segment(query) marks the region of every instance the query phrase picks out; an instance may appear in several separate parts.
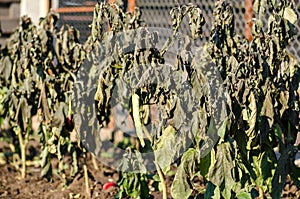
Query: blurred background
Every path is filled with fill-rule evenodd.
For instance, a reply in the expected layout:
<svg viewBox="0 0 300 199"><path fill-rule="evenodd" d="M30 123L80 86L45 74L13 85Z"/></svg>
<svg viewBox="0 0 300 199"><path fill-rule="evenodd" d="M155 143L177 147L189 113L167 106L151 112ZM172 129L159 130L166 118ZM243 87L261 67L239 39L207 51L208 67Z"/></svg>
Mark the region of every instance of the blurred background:
<svg viewBox="0 0 300 199"><path fill-rule="evenodd" d="M33 22L37 24L40 17L43 17L51 10L58 12L60 16L58 27L62 26L64 24L68 24L73 26L79 30L81 34L80 41L84 42L90 34L90 30L89 26L92 21L93 10L94 6L97 2L97 0L88 1L84 0L0 0L0 45L5 41L18 25L20 16L27 15L32 18ZM172 7L176 6L178 1L179 4L184 4L193 3L198 5L202 9L206 22L204 29L203 42L207 41L213 20L213 11L215 0L142 0L107 0L110 2L116 2L122 4L124 10L133 11L135 6L140 7L142 14L142 18L147 25L151 27L171 28L171 19L169 13ZM252 36L247 35L247 27L249 30L249 19L251 19L251 10L252 0L227 0L232 4L235 17L236 28L235 31L240 34L245 35L248 39ZM289 51L299 59L300 59L300 35L298 34L294 41L290 44ZM187 18L181 28L181 32L185 34L189 34ZM295 5L298 17L300 16L300 0L294 0ZM263 21L267 24L268 16L267 13ZM298 19L297 24L297 31L299 32L300 23Z"/></svg>

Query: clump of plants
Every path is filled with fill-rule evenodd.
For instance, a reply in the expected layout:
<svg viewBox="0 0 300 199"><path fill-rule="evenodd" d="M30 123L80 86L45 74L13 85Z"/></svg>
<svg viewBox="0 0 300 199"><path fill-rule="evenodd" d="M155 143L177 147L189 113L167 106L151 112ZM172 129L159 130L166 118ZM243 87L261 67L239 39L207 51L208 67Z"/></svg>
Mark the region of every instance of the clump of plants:
<svg viewBox="0 0 300 199"><path fill-rule="evenodd" d="M79 154L76 153L77 145L77 140L71 140L71 133L74 127L72 119L72 99L73 85L76 80L75 74L85 58L85 51L83 47L79 42L79 32L73 28L68 26L64 26L58 30L55 26L58 19L58 15L54 13L49 13L46 18L42 18L38 26L34 25L29 17L25 16L21 18L20 25L16 31L12 34L0 51L0 65L1 71L0 75L1 93L1 114L2 118L6 118L13 133L13 137L17 137L18 143L15 147L15 153L19 154L21 158L21 177L24 178L26 174L26 151L29 140L36 136L32 129L32 117L37 115L39 127L37 131L40 138L41 148L41 176L50 179L53 171L51 161L54 157L59 160L58 173L63 179L67 178L65 171L66 162L63 157L68 154L72 156L70 176L74 176L78 171L77 159Z"/></svg>
<svg viewBox="0 0 300 199"><path fill-rule="evenodd" d="M99 59L98 71L101 71L95 96L97 117L101 126L109 122L111 108L117 103L121 103L133 119L140 147L129 151L120 166L121 172L119 199L126 195L145 198L149 197L147 183L149 176L142 161L130 157L142 157L143 152L153 152L155 158L152 163L156 166L159 184L162 188L164 198L167 198L167 190L164 179L170 167L161 167L161 165L169 165L179 156L179 161L174 162L177 168L171 189L172 198L186 198L203 195L208 198L251 198L269 195L278 199L288 176L299 186L300 169L294 163L295 155L300 147L294 145L299 128L299 66L299 62L285 49L296 34L295 24L298 19L291 3L285 0L277 1L255 1L254 8L258 17L253 19L253 41L249 41L234 31L234 18L232 6L224 0L216 1L214 12L215 19L210 34L210 40L200 48L192 48L193 39L200 39L204 20L199 7L190 4L173 8L170 13L172 18L173 33L161 49L156 48L160 38L159 33L151 32L149 28L141 26L139 10L133 13L125 13L115 5L101 4L96 5L92 27L92 39L95 44L110 44L97 46L96 56L111 55L106 59ZM192 39L186 39L171 68L165 64L166 53L175 43L178 29L184 17L189 17ZM155 134L149 134L149 123L151 123L151 107L153 103L158 108L161 120L155 128ZM200 189L194 186L193 181L199 175L203 176L207 186ZM205 143L218 140L207 155L203 155ZM262 18L267 10L271 11L267 24L263 23ZM114 40L114 35L124 34L124 40ZM274 150L275 146L279 148L280 158L276 157ZM176 74L167 79L163 78L161 74ZM188 121L192 124L183 131L182 129ZM108 21L109 30L104 29ZM133 170L141 173L132 173Z"/></svg>
<svg viewBox="0 0 300 199"><path fill-rule="evenodd" d="M32 129L32 117L37 115L39 119L38 133L41 145L41 176L51 179L52 169L51 159L58 158L58 173L66 183L68 173L71 178L79 171L78 160L81 154L85 157L87 148L97 155L103 145L97 131L109 123L112 108L119 103L134 123L137 145L126 148L118 168L120 173L118 198L129 196L135 198L150 198L149 183L156 184L154 189L162 191L164 199L169 195L165 179L176 168L170 192L173 198L205 197L210 198L254 198L269 195L273 198L280 198L282 190L288 176L299 187L300 169L294 164L295 156L300 147L294 145L299 128L299 87L300 83L299 62L287 50L289 43L297 33L295 27L297 16L291 3L287 0L255 1L253 6L258 18L253 18L253 40L249 41L234 31L234 18L232 6L224 0L220 0L215 3L214 15L215 19L210 34L210 39L201 46L195 45L201 38L205 21L200 8L192 4L179 5L171 10L172 32L168 38L142 23L139 9L127 14L115 4L97 3L94 12L94 19L91 25L91 36L84 45L78 43L79 32L67 25L58 30L55 26L58 17L54 12L41 20L39 26L35 26L27 16L23 17L19 27L0 50L0 125L5 117L13 133L13 139L17 141L14 153L19 155L21 160L21 176L26 177L26 150L29 139L35 135ZM183 36L178 32L184 17L188 17L191 37ZM193 183L199 176L203 177L206 187L198 187ZM175 45L179 49L170 63L168 56ZM77 125L74 121L73 113L75 109L82 114ZM83 64L88 54L93 62L92 66L85 68ZM72 134L76 125L82 146L76 137L72 141ZM266 10L271 11L267 24L262 23ZM92 103L84 104L84 99L93 95ZM71 166L63 158L68 155L72 157ZM153 154L148 160L143 159L145 153ZM274 152L275 146L279 151L279 159ZM89 125L79 123L89 120ZM84 171L87 179L87 169L85 164ZM148 168L154 168L156 172L150 172ZM97 78L96 84L89 80ZM159 120L153 116L154 109ZM94 123L100 124L95 129Z"/></svg>

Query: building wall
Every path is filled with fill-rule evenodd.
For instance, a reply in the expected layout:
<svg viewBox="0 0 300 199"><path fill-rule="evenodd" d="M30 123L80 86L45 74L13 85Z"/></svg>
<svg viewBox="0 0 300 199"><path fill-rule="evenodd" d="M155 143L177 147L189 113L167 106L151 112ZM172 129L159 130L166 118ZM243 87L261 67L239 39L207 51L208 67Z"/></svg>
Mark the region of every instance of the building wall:
<svg viewBox="0 0 300 199"><path fill-rule="evenodd" d="M0 34L1 32L0 39L0 45L4 45L5 41L14 30L15 30L19 23L20 17L24 15L27 15L32 18L33 22L37 25L40 17L45 17L48 12L52 2L54 2L54 0L6 0L0 0Z"/></svg>
<svg viewBox="0 0 300 199"><path fill-rule="evenodd" d="M0 45L3 45L5 41L18 25L19 24L20 10L20 0L0 0Z"/></svg>
<svg viewBox="0 0 300 199"><path fill-rule="evenodd" d="M45 17L49 10L50 2L49 0L21 0L20 9L20 14L21 16L28 15L32 20L35 24L38 24L40 16L41 17Z"/></svg>

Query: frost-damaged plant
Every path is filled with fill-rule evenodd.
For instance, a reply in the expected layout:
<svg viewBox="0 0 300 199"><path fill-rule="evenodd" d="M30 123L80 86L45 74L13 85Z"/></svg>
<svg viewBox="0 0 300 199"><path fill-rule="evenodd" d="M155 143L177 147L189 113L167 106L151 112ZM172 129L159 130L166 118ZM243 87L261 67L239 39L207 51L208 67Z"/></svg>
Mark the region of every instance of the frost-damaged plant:
<svg viewBox="0 0 300 199"><path fill-rule="evenodd" d="M296 92L299 88L299 63L292 55L287 52L286 47L296 33L295 28L297 17L289 1L260 1L256 0L254 6L259 18L254 20L253 33L253 42L244 41L241 36L235 34L232 8L224 1L219 1L214 12L215 20L211 34L211 39L209 45L211 56L219 67L225 86L230 97L228 101L228 108L231 118L230 123L227 127L226 132L211 154L211 165L206 176L209 181L206 196L221 195L226 198L235 197L255 197L255 187L259 192L259 196L270 193L273 198L280 198L282 189L285 184L288 174L299 188L300 169L294 165L295 155L299 149L294 145L299 128L299 96ZM266 29L263 29L262 16L268 8L271 12ZM272 148L279 147L280 158L278 160Z"/></svg>
<svg viewBox="0 0 300 199"><path fill-rule="evenodd" d="M233 9L225 0L219 0L214 11L215 20L210 35L210 41L204 44L200 58L196 59L197 53L192 52L191 41L186 40L182 51L171 69L164 65L164 52L174 44L174 36L168 39L164 49L155 48L159 38L156 32L151 32L146 28L142 28L137 31L127 31L140 27L138 10L132 14L122 12L116 5L96 4L92 29L92 38L94 43L110 43L99 48L96 55L109 52L109 59L99 60L100 74L97 91L95 96L98 119L101 125L109 122L110 109L118 102L130 102L122 104L129 112L134 121L138 139L140 144L140 150L154 152L154 163L158 171L162 185L164 184L164 175L169 168L160 168L161 163L171 163L191 139L191 144L177 163L177 171L171 188L172 198L188 198L192 195L200 195L205 192L205 198L252 198L269 194L274 198L280 198L282 189L288 175L300 188L300 169L294 163L295 155L300 146L294 146L299 127L299 96L297 92L299 88L299 62L285 49L296 34L295 27L297 16L288 0L274 1L255 1L254 9L258 14L258 18L253 20L253 41L249 42L242 36L235 33ZM124 172L120 181L121 191L118 196L125 194L135 197L148 197L148 191L145 182L147 178L145 166L139 160L142 154L136 149L127 153L120 167ZM193 38L197 38L201 33L204 20L200 9L191 5L175 7L171 12L175 36L184 16L188 14L190 18L190 26ZM218 85L222 85L226 91L226 104L211 101L220 99L217 95L223 89L215 88L218 92L209 92L205 86L209 78L216 78L214 74L209 76L212 65L207 64L212 61L217 66L223 82L216 79L210 80ZM154 127L156 131L154 135L148 133L149 129L145 128L151 119L149 106L155 103L163 119ZM218 142L207 156L203 156L202 146L205 141L213 138L218 134ZM194 187L193 179L201 174L208 185L204 191ZM225 114L224 120L216 124L214 117L216 113L212 107L222 107L221 115ZM181 71L180 76L172 76L170 82L160 79L162 74L171 74L172 71ZM266 28L263 23L262 18L266 10L271 11ZM179 130L187 120L192 121L192 126L186 131ZM125 34L123 41L112 40L117 33ZM108 21L110 31L104 32L105 19ZM280 156L277 160L274 149L279 146ZM189 85L196 91L196 96L189 92ZM129 173L130 170L140 170L140 174ZM164 198L166 198L166 187L163 186ZM139 157L134 162L130 157L134 156ZM114 90L120 93L113 97ZM172 90L170 84L177 88ZM136 77L142 77L137 81Z"/></svg>
<svg viewBox="0 0 300 199"><path fill-rule="evenodd" d="M149 192L147 184L147 167L153 164L158 173L164 198L167 198L167 189L163 176L168 172L173 161L180 157L191 146L204 153L203 148L209 149L208 143L213 143L217 138L217 132L223 128L225 122L214 119L225 113L226 109L213 110L213 106L225 106L225 100L217 100L223 93L221 88L216 92L210 92L207 86L211 81L220 85L219 79L210 70L205 68L209 61L209 57L203 56L199 61L189 47L194 43L187 37L183 37L178 41L178 29L184 16L189 15L192 35L196 40L201 34L204 20L200 9L190 4L186 6L174 8L171 13L173 18L173 33L163 42L162 49L155 48L163 35L142 26L140 22L140 14L138 9L133 13L124 13L117 5L97 4L95 9L92 27L92 37L94 48L96 48L94 56L98 57L100 76L95 97L98 121L102 125L109 123L111 108L119 103L128 110L134 122L139 145L136 149L124 154L124 158L119 166L121 173L119 184L121 185L119 194L120 198L125 194L135 198L140 197L145 198L149 196ZM181 42L181 49L171 66L165 64L164 54L177 42ZM158 111L158 123L151 122L151 104L155 104ZM143 162L143 153L151 153L152 157L147 162ZM107 19L110 30L105 32L105 23ZM197 68L198 61L203 65Z"/></svg>
<svg viewBox="0 0 300 199"><path fill-rule="evenodd" d="M111 49L114 49L114 58L118 57L118 52L119 48L110 48L109 45L118 45L111 40L114 34L124 31L137 29L141 24L139 11L137 9L134 15L130 13L125 13L115 4L109 5L111 4L98 3L95 8L94 13L94 19L92 25L91 37L87 40L87 49L94 53L88 53L93 62L90 71L83 70L79 75L81 79L86 79L87 81L82 82L83 87L78 89L78 104L76 107L80 107L81 118L84 120L90 119L90 123L95 123L97 118L98 118L101 127L104 123L108 124L110 115L110 102L113 86L111 81L117 80L117 74L122 70L122 64L119 62L115 62L112 58L110 63L100 59L98 59L107 53L112 53ZM148 196L147 178L145 173L127 175L122 178L125 181L120 182L121 186L121 197L126 191L126 194L135 197L139 196L144 197ZM79 127L80 131L81 140L88 149L98 154L101 144L97 138L99 133L97 127L85 128L86 126L83 124ZM106 74L106 81L109 85L102 86L105 80L100 80L99 88L108 89L102 93L96 89L94 89L93 81L88 81L91 79L100 78L94 76L98 74ZM91 104L81 104L82 102L86 102L87 97L93 95ZM99 61L102 66L106 65L105 69L98 66ZM94 97L96 91L97 93L95 97L97 104L95 108ZM107 51L100 47L108 47ZM132 55L133 52L129 52L128 56ZM108 23L104 20L108 18ZM124 64L126 65L126 61L124 60ZM84 86L87 85L88 89ZM124 67L124 73L126 70ZM106 31L108 29L111 31Z"/></svg>
<svg viewBox="0 0 300 199"><path fill-rule="evenodd" d="M40 140L42 145L41 164L42 167L41 176L50 179L52 171L51 162L52 158L57 157L59 161L59 173L64 179L64 162L63 158L66 153L70 153L72 156L71 174L73 177L78 170L77 166L76 141L72 144L71 135L73 127L71 104L72 90L72 85L75 80L75 73L85 57L85 52L82 45L78 41L79 32L71 27L63 27L58 31L54 28L58 17L55 13L49 13L47 17L40 20L40 25L36 26L32 23L30 18L26 16L21 18L20 26L12 35L1 50L0 64L1 74L1 86L8 89L3 105L5 115L9 120L10 126L18 137L22 162L21 174L24 179L26 172L26 149L29 138L33 132L32 127L32 117L38 114L40 125L39 132L41 137Z"/></svg>
<svg viewBox="0 0 300 199"><path fill-rule="evenodd" d="M194 186L191 186L193 177L197 170L204 176L208 183L205 194L207 198L217 198L221 196L225 198L252 198L257 196L262 197L266 194L271 194L272 198L280 198L282 189L285 184L288 174L299 188L300 169L295 166L294 162L299 146L294 146L299 128L299 96L296 92L299 88L299 62L285 49L295 34L295 24L297 17L290 3L284 1L255 1L254 8L259 14L259 19L254 19L253 36L254 40L250 43L234 32L234 19L232 7L224 1L218 1L214 10L215 21L212 28L210 42L205 45L211 57L218 67L228 94L227 105L230 119L226 125L218 143L206 158L198 160L199 154L196 149L191 154L186 153L182 158L182 164L176 174L172 188L172 194L174 198L188 198ZM271 10L266 31L263 30L262 17L266 9ZM273 149L279 145L280 158L277 159ZM192 164L189 162L197 162Z"/></svg>
<svg viewBox="0 0 300 199"><path fill-rule="evenodd" d="M285 49L295 34L295 24L297 17L288 1L271 2L261 1L255 1L254 8L259 14L259 18L254 21L253 34L254 40L250 43L234 32L234 20L233 11L230 5L224 1L218 1L214 11L215 21L212 28L210 42L206 44L209 54L218 67L228 94L227 105L230 120L221 135L219 142L208 156L197 165L189 164L189 162L195 162L198 155L197 151L181 158L183 163L188 162L182 169L177 172L172 188L173 198L187 198L193 188L190 184L195 168L199 169L201 175L205 177L208 183L205 196L217 198L221 196L225 198L235 197L240 198L263 197L264 194L271 194L272 198L279 198L288 174L299 188L299 170L294 163L296 153L299 147L294 146L299 128L299 97L297 93L299 86L299 62ZM269 16L267 31L263 30L262 17L266 9L270 9L273 13ZM273 149L279 145L280 158L277 159ZM179 183L175 185L176 179ZM209 159L209 163L204 161Z"/></svg>

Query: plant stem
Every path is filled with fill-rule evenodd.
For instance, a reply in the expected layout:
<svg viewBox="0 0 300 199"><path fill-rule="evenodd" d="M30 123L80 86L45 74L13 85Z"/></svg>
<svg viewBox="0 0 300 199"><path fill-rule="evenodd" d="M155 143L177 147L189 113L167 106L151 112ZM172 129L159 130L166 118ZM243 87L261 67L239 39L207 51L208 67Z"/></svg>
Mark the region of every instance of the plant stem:
<svg viewBox="0 0 300 199"><path fill-rule="evenodd" d="M46 90L46 86L44 82L43 87L41 93L41 101L42 105L43 119L46 124L50 121L51 116L48 103L47 98Z"/></svg>
<svg viewBox="0 0 300 199"><path fill-rule="evenodd" d="M160 167L156 161L154 161L156 167L161 183L163 195L163 199L167 199L167 187L164 179L164 175Z"/></svg>
<svg viewBox="0 0 300 199"><path fill-rule="evenodd" d="M91 153L92 158L92 162L95 170L98 171L99 169L96 158L93 153L92 155Z"/></svg>
<svg viewBox="0 0 300 199"><path fill-rule="evenodd" d="M26 143L24 143L22 135L20 131L18 132L18 136L21 152L21 165L22 163L21 172L21 178L23 178L23 180L26 176Z"/></svg>
<svg viewBox="0 0 300 199"><path fill-rule="evenodd" d="M264 193L261 187L258 187L259 194L258 198L261 199L265 198L264 197Z"/></svg>
<svg viewBox="0 0 300 199"><path fill-rule="evenodd" d="M86 194L87 198L91 198L89 185L88 178L89 180L88 175L88 171L86 161L86 153L85 149L83 149L84 155L83 154L84 162L83 169L84 169L85 187L86 185Z"/></svg>

